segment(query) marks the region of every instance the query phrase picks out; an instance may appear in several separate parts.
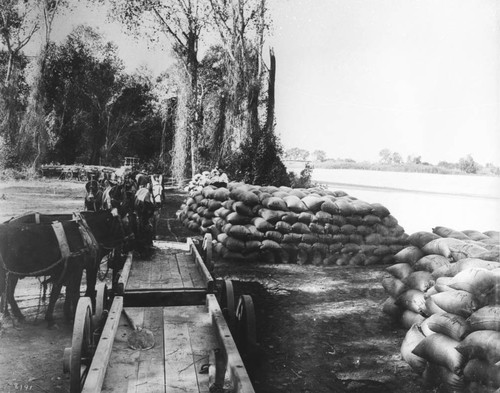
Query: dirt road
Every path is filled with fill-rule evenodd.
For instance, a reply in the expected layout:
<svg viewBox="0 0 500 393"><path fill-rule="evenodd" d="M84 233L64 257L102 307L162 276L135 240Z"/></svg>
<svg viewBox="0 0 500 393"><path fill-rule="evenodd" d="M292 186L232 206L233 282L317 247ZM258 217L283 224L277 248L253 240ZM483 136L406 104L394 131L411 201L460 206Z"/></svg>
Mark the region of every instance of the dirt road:
<svg viewBox="0 0 500 393"><path fill-rule="evenodd" d="M380 304L386 297L380 283L385 274L384 267L318 267L314 266L250 264L218 262L216 266L216 276L234 280L236 293L252 294L256 309L260 350L258 363L248 368L257 393L287 392L381 392L410 393L431 392L423 387L420 380L400 358L399 347L406 331L393 325L381 311ZM46 304L39 299L40 285L36 279L22 279L16 296L28 321L22 324L9 318L1 319L0 338L0 392L67 392L69 388L68 376L62 372L62 355L64 347L70 346L72 326L63 320L60 300L56 309L58 329L48 330L43 320ZM81 210L83 205L83 183L52 181L14 182L0 184L0 222L27 211L51 212L69 212ZM168 194L166 207L162 208L159 233L162 238L175 241L184 241L187 236L194 236L175 219L175 213L185 196L179 193Z"/></svg>

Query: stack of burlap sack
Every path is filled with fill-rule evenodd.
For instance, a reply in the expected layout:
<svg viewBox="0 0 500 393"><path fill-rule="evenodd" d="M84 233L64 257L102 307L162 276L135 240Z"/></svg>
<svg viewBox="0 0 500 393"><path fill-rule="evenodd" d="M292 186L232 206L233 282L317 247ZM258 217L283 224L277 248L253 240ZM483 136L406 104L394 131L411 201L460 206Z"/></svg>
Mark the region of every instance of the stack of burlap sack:
<svg viewBox="0 0 500 393"><path fill-rule="evenodd" d="M383 205L376 203L371 204L352 197L341 191L330 191L318 188L294 189L289 187L259 186L233 182L226 188L205 187L191 194L177 213L178 218L191 230L202 233L212 233L215 250L222 258L265 262L270 263L291 263L323 265L367 265L392 263L395 255L407 246L408 236L398 222Z"/></svg>
<svg viewBox="0 0 500 393"><path fill-rule="evenodd" d="M500 388L500 264L499 259L500 237L497 231L480 232L472 230L460 232L446 227L437 227L431 232L418 232L409 236L410 245L395 255L396 263L386 269L390 275L381 282L389 296L383 305L384 312L400 322L408 330L401 347L402 358L421 376L429 387L437 387L444 392L493 392Z"/></svg>

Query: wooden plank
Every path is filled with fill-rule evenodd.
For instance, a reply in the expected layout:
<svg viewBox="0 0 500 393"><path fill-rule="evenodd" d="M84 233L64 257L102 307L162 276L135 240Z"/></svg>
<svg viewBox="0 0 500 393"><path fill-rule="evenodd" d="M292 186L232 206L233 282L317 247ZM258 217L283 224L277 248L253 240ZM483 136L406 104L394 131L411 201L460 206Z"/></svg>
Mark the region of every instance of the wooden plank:
<svg viewBox="0 0 500 393"><path fill-rule="evenodd" d="M221 346L227 357L228 370L237 393L254 393L254 390L241 358L224 317L215 296L211 294L207 294L207 304L213 323L215 332Z"/></svg>
<svg viewBox="0 0 500 393"><path fill-rule="evenodd" d="M200 306L180 307L164 308L164 314L165 332L170 331L174 325L178 330L179 326L183 326L184 331L189 337L189 348L185 343L183 348L188 348L190 352L190 360L193 365L191 372L197 372L192 378L196 378L199 392L209 393L209 375L200 373L202 366L209 363L209 353L217 346L217 342L212 325L211 317L205 305ZM174 372L169 378L178 378ZM172 343L173 346L178 345L178 343ZM166 369L168 367L166 362Z"/></svg>
<svg viewBox="0 0 500 393"><path fill-rule="evenodd" d="M116 296L110 309L109 314L102 333L83 388L82 393L97 393L101 391L105 375L111 354L114 340L119 324L121 312L123 308L123 297Z"/></svg>
<svg viewBox="0 0 500 393"><path fill-rule="evenodd" d="M198 392L198 377L192 352L188 324L180 322L177 323L169 321L164 308L164 348L165 370L165 381L166 391L170 393Z"/></svg>
<svg viewBox="0 0 500 393"><path fill-rule="evenodd" d="M129 277L132 264L133 255L133 251L130 251L127 256L125 263L119 278L118 281L118 290L119 294L123 294L123 292L127 285Z"/></svg>
<svg viewBox="0 0 500 393"><path fill-rule="evenodd" d="M161 307L131 308L125 307L120 322L104 382L103 387L103 392L108 393L122 393L130 391L143 392L142 388L147 392L152 392L165 393L164 381L163 342L163 312ZM128 340L133 331L129 323L125 317L125 312L132 316L132 319L137 318L138 321L143 318L142 326L152 331L155 339L155 347L148 350L135 350L129 347ZM144 383L147 375L147 380L152 382ZM133 324L139 325L140 321ZM137 382L140 377L141 382Z"/></svg>
<svg viewBox="0 0 500 393"><path fill-rule="evenodd" d="M133 264L130 273L127 285L125 288L126 290L131 289L140 288L149 285L151 261L145 261L136 259Z"/></svg>
<svg viewBox="0 0 500 393"><path fill-rule="evenodd" d="M180 272L181 277L183 282L183 287L188 288L206 288L206 283L203 279L199 272L193 259L193 255L185 253L176 255L177 262Z"/></svg>
<svg viewBox="0 0 500 393"><path fill-rule="evenodd" d="M190 252L193 257L198 270L204 283L204 286L208 288L212 286L214 280L203 261L203 260L191 238L187 238L187 242L190 248Z"/></svg>
<svg viewBox="0 0 500 393"><path fill-rule="evenodd" d="M153 348L140 352L140 358L138 364L136 378L129 380L127 393L150 393L165 392L165 381L163 357L163 326L162 328L163 314L162 309L157 307L142 308L143 314L143 327L151 331L155 339L155 345Z"/></svg>

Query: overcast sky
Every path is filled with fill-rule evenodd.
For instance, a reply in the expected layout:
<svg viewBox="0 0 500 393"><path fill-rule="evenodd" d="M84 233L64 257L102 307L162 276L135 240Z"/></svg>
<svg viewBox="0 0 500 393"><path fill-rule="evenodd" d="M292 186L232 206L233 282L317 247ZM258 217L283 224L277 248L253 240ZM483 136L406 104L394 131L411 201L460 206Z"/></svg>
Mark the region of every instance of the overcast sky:
<svg viewBox="0 0 500 393"><path fill-rule="evenodd" d="M398 153L405 159L409 155L422 156L422 160L435 163L442 160L456 162L470 153L481 165L490 162L500 166L500 2L496 0L269 0L274 35L267 42L274 47L277 61L276 100L277 131L285 148L298 147L311 151L324 150L328 157L378 161L380 150L385 148ZM169 58L160 48L148 51L146 44L136 42L121 31L120 27L106 21L102 10L79 8L76 13L59 18L55 27L55 36L63 37L75 25L83 21L98 26L107 38L120 44L120 53L130 70L142 64L147 64L158 73Z"/></svg>

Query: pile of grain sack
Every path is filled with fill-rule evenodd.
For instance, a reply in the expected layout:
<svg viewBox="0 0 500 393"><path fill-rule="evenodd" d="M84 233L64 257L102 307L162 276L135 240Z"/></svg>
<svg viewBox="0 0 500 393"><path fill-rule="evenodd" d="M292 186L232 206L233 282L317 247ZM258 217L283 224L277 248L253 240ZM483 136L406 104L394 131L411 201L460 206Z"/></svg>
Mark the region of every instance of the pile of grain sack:
<svg viewBox="0 0 500 393"><path fill-rule="evenodd" d="M389 264L393 262L394 255L406 247L408 236L386 207L377 203L368 203L352 197L341 191L330 191L318 188L294 189L289 187L259 186L233 182L228 184L228 188L216 188L210 185L193 191L177 213L177 217L185 226L198 233L211 233L214 240L214 249L222 258L275 263L290 263L324 265L358 265Z"/></svg>
<svg viewBox="0 0 500 393"><path fill-rule="evenodd" d="M402 358L421 376L429 387L438 387L441 392L493 392L500 387L500 236L498 231L481 232L472 230L460 231L445 227L436 227L430 232L418 232L410 235L408 240L410 245L395 255L395 264L385 269L390 274L381 282L389 296L383 305L383 311L398 321L408 330L401 347Z"/></svg>

